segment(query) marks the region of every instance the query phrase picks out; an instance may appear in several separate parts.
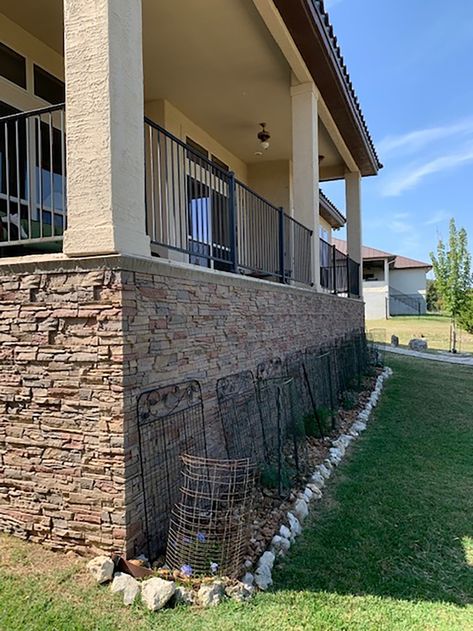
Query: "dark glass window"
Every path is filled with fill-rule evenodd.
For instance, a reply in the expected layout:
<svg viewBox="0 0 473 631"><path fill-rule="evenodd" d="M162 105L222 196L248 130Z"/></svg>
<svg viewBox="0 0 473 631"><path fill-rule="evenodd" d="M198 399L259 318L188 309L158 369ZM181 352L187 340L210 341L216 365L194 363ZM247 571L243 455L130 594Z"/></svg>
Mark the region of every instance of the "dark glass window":
<svg viewBox="0 0 473 631"><path fill-rule="evenodd" d="M34 91L35 95L54 105L62 103L65 101L65 84L61 81L37 65L34 65Z"/></svg>
<svg viewBox="0 0 473 631"><path fill-rule="evenodd" d="M217 157L218 156L212 155L211 158L214 163L221 169L225 171L229 171L229 166Z"/></svg>
<svg viewBox="0 0 473 631"><path fill-rule="evenodd" d="M7 79L21 87L26 89L26 61L24 57L0 42L0 74Z"/></svg>

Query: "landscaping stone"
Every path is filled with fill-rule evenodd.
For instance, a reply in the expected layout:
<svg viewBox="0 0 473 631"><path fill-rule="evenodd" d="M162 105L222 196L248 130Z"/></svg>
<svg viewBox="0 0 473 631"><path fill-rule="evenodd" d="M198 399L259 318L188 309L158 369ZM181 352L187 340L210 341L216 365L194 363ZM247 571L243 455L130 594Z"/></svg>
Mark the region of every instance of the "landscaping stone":
<svg viewBox="0 0 473 631"><path fill-rule="evenodd" d="M288 512L287 515L290 524L291 536L293 538L294 538L300 534L301 534L302 530L300 523L296 516L291 512Z"/></svg>
<svg viewBox="0 0 473 631"><path fill-rule="evenodd" d="M280 536L287 539L290 539L291 535L291 531L290 530L287 526L283 525L281 525L279 532Z"/></svg>
<svg viewBox="0 0 473 631"><path fill-rule="evenodd" d="M428 349L428 345L427 340L426 340L422 338L414 338L409 341L408 346L409 349L415 351L424 351Z"/></svg>
<svg viewBox="0 0 473 631"><path fill-rule="evenodd" d="M111 589L112 593L123 593L123 601L125 605L131 605L139 594L141 590L139 582L129 574L119 572L114 575L112 584L111 585Z"/></svg>
<svg viewBox="0 0 473 631"><path fill-rule="evenodd" d="M192 589L182 586L177 586L174 595L174 605L190 605L194 604L195 600L195 595Z"/></svg>
<svg viewBox="0 0 473 631"><path fill-rule="evenodd" d="M272 552L268 551L265 551L259 560L258 564L258 568L264 565L268 566L271 571L274 565L275 557L275 556Z"/></svg>
<svg viewBox="0 0 473 631"><path fill-rule="evenodd" d="M141 598L150 611L156 611L162 608L169 601L176 591L176 584L171 581L167 581L158 577L153 577L142 582Z"/></svg>
<svg viewBox="0 0 473 631"><path fill-rule="evenodd" d="M87 568L90 573L95 579L97 583L102 584L111 581L113 576L114 570L114 564L111 558L105 555L101 555L96 557L87 563Z"/></svg>
<svg viewBox="0 0 473 631"><path fill-rule="evenodd" d="M253 586L254 582L254 575L250 573L246 573L242 579L242 583L243 583L248 587L249 587Z"/></svg>
<svg viewBox="0 0 473 631"><path fill-rule="evenodd" d="M300 522L304 521L305 519L308 515L308 511L307 504L304 500L300 499L299 499L295 502L294 509L294 513L297 518Z"/></svg>
<svg viewBox="0 0 473 631"><path fill-rule="evenodd" d="M311 482L316 485L319 489L322 489L325 485L325 479L319 471L316 471L311 477Z"/></svg>
<svg viewBox="0 0 473 631"><path fill-rule="evenodd" d="M236 584L227 586L225 589L225 593L228 597L237 602L244 602L248 601L251 597L254 590L253 586L249 586L242 582L237 582Z"/></svg>
<svg viewBox="0 0 473 631"><path fill-rule="evenodd" d="M211 584L205 584L200 587L197 593L197 603L204 608L216 606L221 602L224 596L225 591L223 583L221 581L217 581Z"/></svg>
<svg viewBox="0 0 473 631"><path fill-rule="evenodd" d="M271 570L267 565L262 565L256 570L255 575L255 582L258 588L264 591L268 589L273 583L272 579Z"/></svg>

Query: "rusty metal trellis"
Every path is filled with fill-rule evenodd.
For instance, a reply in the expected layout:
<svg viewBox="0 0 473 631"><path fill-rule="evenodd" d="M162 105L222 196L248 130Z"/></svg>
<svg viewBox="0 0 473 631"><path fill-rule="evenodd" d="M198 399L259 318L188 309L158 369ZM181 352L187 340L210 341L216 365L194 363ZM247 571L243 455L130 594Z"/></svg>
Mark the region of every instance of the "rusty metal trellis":
<svg viewBox="0 0 473 631"><path fill-rule="evenodd" d="M229 458L237 459L249 457L257 463L263 462L265 458L265 446L260 412L253 373L248 370L221 378L217 382L216 388L221 420L226 444L227 453Z"/></svg>
<svg viewBox="0 0 473 631"><path fill-rule="evenodd" d="M178 497L181 474L180 456L185 452L198 456L206 456L206 443L202 396L200 384L196 381L188 381L143 392L138 399L137 414L140 451L140 459L148 555L151 561L165 550L171 510Z"/></svg>
<svg viewBox="0 0 473 631"><path fill-rule="evenodd" d="M185 453L182 457L183 467L183 483L179 500L172 512L166 559L167 564L173 569L179 569L193 575L207 575L212 573L229 576L236 576L241 570L248 539L249 518L251 505L251 493L254 482L254 468L249 459L233 460L216 460L194 457Z"/></svg>

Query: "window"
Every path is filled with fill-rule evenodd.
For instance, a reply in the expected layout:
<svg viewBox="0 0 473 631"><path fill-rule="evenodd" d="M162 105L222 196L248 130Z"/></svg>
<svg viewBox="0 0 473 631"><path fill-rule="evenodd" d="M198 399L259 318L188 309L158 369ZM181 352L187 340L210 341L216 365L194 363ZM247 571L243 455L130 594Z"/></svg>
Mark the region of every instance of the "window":
<svg viewBox="0 0 473 631"><path fill-rule="evenodd" d="M57 104L63 103L65 99L65 84L61 81L37 65L34 65L34 91L35 95L54 105Z"/></svg>
<svg viewBox="0 0 473 631"><path fill-rule="evenodd" d="M0 74L8 80L25 89L26 89L26 59L22 56L4 44L0 43Z"/></svg>
<svg viewBox="0 0 473 631"><path fill-rule="evenodd" d="M214 163L221 169L225 171L229 171L229 166L221 160L216 156L212 154L211 158Z"/></svg>

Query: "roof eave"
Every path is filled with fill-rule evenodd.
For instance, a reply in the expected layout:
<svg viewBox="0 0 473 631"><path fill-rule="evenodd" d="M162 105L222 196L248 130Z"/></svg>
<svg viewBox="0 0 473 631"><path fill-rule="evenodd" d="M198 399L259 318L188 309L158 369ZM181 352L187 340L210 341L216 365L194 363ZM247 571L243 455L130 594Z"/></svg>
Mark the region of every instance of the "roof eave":
<svg viewBox="0 0 473 631"><path fill-rule="evenodd" d="M349 149L363 176L376 175L382 166L377 155L352 84L322 0L273 0L321 93Z"/></svg>

